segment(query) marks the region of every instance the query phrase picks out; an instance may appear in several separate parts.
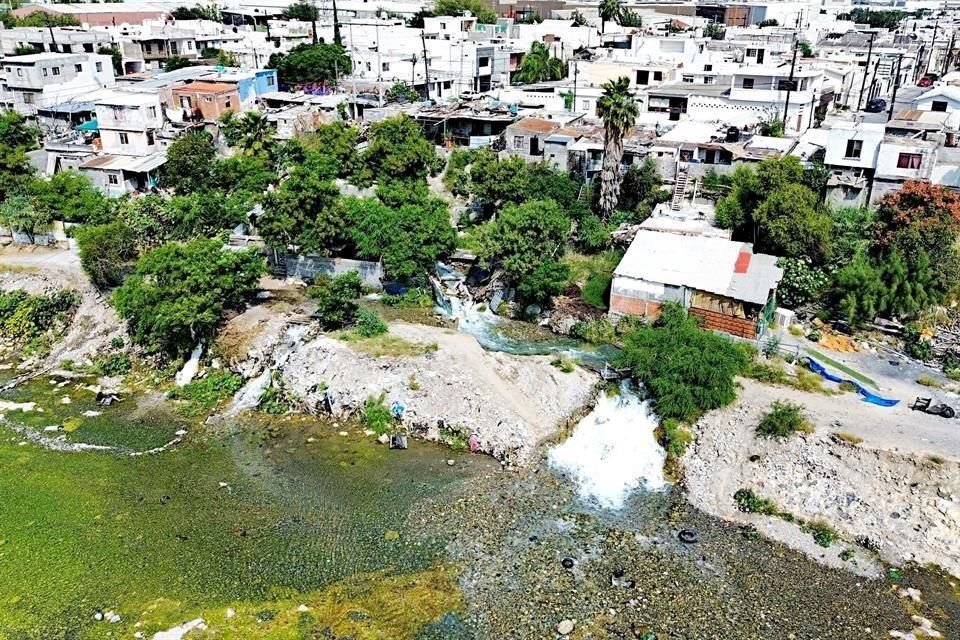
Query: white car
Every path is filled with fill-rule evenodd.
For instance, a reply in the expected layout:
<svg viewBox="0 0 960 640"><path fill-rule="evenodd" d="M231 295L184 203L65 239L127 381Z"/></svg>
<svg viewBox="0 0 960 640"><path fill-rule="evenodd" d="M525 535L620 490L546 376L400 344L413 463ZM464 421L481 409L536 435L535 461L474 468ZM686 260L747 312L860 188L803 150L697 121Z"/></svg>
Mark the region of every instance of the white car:
<svg viewBox="0 0 960 640"><path fill-rule="evenodd" d="M460 93L458 97L462 100L467 101L478 99L484 95L480 92L472 89L468 89Z"/></svg>

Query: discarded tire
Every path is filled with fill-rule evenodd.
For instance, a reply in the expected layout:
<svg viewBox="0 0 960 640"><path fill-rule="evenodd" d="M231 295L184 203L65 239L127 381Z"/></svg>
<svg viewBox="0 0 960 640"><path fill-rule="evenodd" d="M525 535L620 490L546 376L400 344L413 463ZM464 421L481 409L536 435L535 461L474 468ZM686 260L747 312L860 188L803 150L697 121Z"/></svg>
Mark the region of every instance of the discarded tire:
<svg viewBox="0 0 960 640"><path fill-rule="evenodd" d="M572 569L575 563L573 559L569 557L562 558L561 565L566 569Z"/></svg>
<svg viewBox="0 0 960 640"><path fill-rule="evenodd" d="M683 529L678 532L678 539L682 542L690 544L698 542L698 535L696 531L689 529Z"/></svg>

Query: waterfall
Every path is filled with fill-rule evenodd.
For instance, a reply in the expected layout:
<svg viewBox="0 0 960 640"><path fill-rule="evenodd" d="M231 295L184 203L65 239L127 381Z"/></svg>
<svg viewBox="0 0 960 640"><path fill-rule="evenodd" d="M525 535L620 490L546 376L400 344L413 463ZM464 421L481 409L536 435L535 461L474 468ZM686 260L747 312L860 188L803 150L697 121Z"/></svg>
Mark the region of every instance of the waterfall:
<svg viewBox="0 0 960 640"><path fill-rule="evenodd" d="M181 387L189 383L195 377L199 370L199 364L203 351L203 344L201 341L194 349L191 354L189 359L175 377L175 382L176 386Z"/></svg>
<svg viewBox="0 0 960 640"><path fill-rule="evenodd" d="M309 328L307 325L291 324L285 330L281 339L273 351L271 365L265 367L262 373L246 382L244 386L239 390L225 410L223 415L232 416L244 411L254 409L258 406L261 396L270 384L274 370L280 369L286 362L295 348L301 344Z"/></svg>
<svg viewBox="0 0 960 640"><path fill-rule="evenodd" d="M666 454L655 438L654 431L658 425L658 418L652 413L649 401L643 400L625 383L620 394L612 396L602 392L593 411L580 421L566 441L552 448L548 454L548 465L568 476L575 484L577 493L582 499L593 502L604 508L616 510L623 507L632 492L641 488L652 491L663 489L667 484L663 474L663 466Z"/></svg>

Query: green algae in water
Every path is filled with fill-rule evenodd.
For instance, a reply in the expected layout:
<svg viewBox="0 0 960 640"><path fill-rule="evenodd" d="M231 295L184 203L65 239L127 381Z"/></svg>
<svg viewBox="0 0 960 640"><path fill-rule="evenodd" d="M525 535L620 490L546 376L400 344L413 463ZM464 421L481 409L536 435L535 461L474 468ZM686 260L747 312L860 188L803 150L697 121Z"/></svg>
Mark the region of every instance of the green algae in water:
<svg viewBox="0 0 960 640"><path fill-rule="evenodd" d="M179 604L156 624L182 623L191 612L214 610L244 602L260 610L270 609L280 593L309 594L352 576L388 569L394 577L433 569L442 557L442 540L423 539L405 528L406 517L426 496L441 493L450 483L473 474L464 457L428 444L414 442L409 450L399 452L353 437L341 437L328 427L291 421L269 435L248 423L228 435L199 437L159 455L135 457L98 453L57 453L32 445L18 446L18 438L0 440L0 573L0 633L19 638L103 638L104 628L93 620L93 612L111 609L131 623L160 598ZM395 541L384 538L391 529L402 534ZM444 463L447 457L459 460L453 468Z"/></svg>

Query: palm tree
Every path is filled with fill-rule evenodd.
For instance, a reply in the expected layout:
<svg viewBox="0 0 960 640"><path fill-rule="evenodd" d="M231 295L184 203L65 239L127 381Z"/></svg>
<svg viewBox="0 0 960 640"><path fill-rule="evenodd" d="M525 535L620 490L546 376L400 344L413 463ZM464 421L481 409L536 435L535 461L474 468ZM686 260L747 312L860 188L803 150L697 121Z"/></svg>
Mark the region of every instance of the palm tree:
<svg viewBox="0 0 960 640"><path fill-rule="evenodd" d="M604 156L601 174L601 190L599 203L601 218L606 219L615 208L619 199L619 192L623 174L622 166L623 146L623 139L627 131L633 124L639 113L638 105L629 87L629 77L623 76L615 80L608 81L602 85L603 92L597 103L597 112L605 124L604 149Z"/></svg>
<svg viewBox="0 0 960 640"><path fill-rule="evenodd" d="M269 122L266 115L255 111L248 111L239 117L225 114L221 119L221 125L226 140L229 145L237 148L242 153L246 155L257 155L266 153L273 142L275 129Z"/></svg>
<svg viewBox="0 0 960 640"><path fill-rule="evenodd" d="M533 83L548 80L560 80L566 76L566 63L562 60L551 55L548 46L541 42L533 42L530 52L523 56L520 68L515 75L515 80L525 83Z"/></svg>
<svg viewBox="0 0 960 640"><path fill-rule="evenodd" d="M605 33L605 25L606 21L611 20L618 22L623 8L622 7L620 0L601 0L599 9L599 13L601 18L601 33Z"/></svg>

